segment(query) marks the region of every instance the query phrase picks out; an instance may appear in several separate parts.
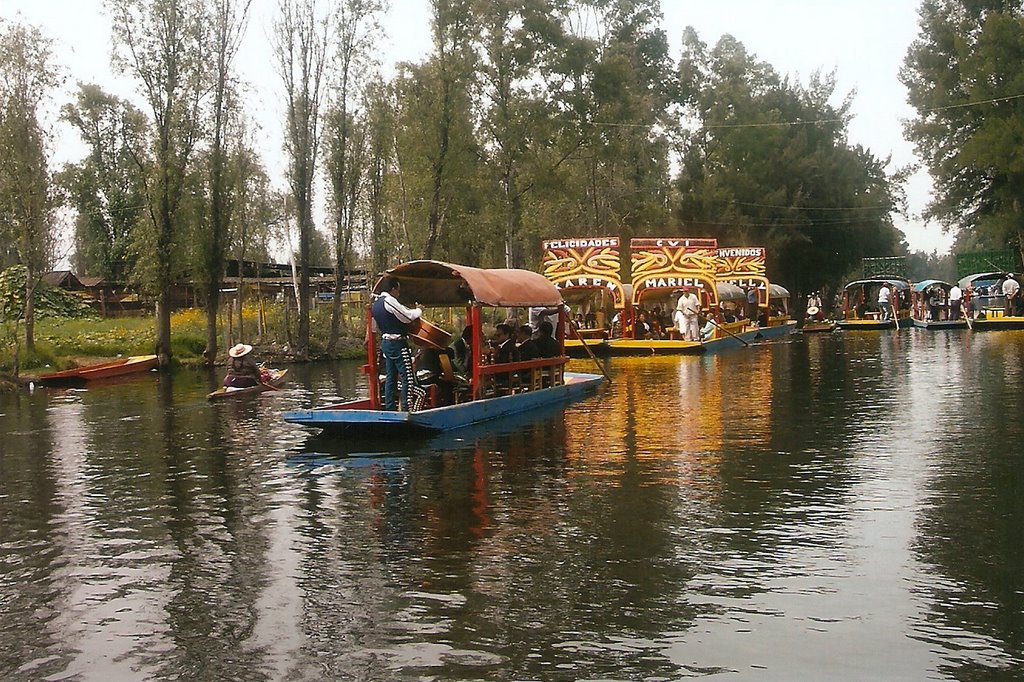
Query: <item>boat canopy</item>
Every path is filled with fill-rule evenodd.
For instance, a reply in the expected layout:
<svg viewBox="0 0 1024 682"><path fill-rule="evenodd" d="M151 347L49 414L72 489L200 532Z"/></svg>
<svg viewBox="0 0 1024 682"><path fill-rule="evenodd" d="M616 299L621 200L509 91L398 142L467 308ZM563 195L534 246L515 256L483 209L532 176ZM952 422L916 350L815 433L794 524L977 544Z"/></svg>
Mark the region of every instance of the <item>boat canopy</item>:
<svg viewBox="0 0 1024 682"><path fill-rule="evenodd" d="M781 299L790 298L791 294L787 289L778 284L770 283L769 286L769 299Z"/></svg>
<svg viewBox="0 0 1024 682"><path fill-rule="evenodd" d="M938 286L947 291L951 289L952 285L944 281L938 280L930 279L918 282L913 285L914 291L919 292L925 291L925 290L934 286Z"/></svg>
<svg viewBox="0 0 1024 682"><path fill-rule="evenodd" d="M989 286L996 282L1004 280L1010 275L1010 273L999 271L994 272L979 273L966 276L959 280L958 284L963 290L968 287ZM1019 281L1019 278L1015 277L1013 278Z"/></svg>
<svg viewBox="0 0 1024 682"><path fill-rule="evenodd" d="M903 291L909 290L910 286L909 282L903 280L883 278L881 279L865 279L853 281L847 284L844 288L848 289L860 287L867 285L879 285L885 283L896 289Z"/></svg>
<svg viewBox="0 0 1024 682"><path fill-rule="evenodd" d="M386 271L385 275L397 277L402 282L401 299L429 306L455 306L470 303L498 307L522 307L555 306L562 304L561 292L542 274L520 269L484 269L432 260L418 260L401 264ZM374 286L373 293L380 293L383 277Z"/></svg>
<svg viewBox="0 0 1024 682"><path fill-rule="evenodd" d="M730 301L741 300L746 301L747 294L743 289L736 285L725 282L717 282L716 287L719 301Z"/></svg>

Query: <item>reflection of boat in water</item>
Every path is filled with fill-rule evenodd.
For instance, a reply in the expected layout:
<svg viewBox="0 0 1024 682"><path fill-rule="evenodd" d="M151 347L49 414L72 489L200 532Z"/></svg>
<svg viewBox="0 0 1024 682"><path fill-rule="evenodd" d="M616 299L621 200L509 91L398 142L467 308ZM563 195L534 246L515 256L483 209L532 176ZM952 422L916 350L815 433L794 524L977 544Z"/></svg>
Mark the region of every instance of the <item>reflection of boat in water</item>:
<svg viewBox="0 0 1024 682"><path fill-rule="evenodd" d="M386 273L403 281L402 298L428 306L447 307L464 305L472 334L469 376L460 378L447 370L429 386L424 386L423 408L412 411L390 411L382 409L383 399L381 382L373 380L379 376L379 364L375 334L369 334L367 372L371 378L368 398L313 409L284 412L284 421L322 429L369 432L378 436L406 432L434 432L456 429L580 397L597 386L602 376L563 371L568 358L564 355L518 362L494 363L490 352L484 352L481 328L483 306L521 308L558 308L558 341L564 342L565 315L559 290L541 275L529 271L508 269L487 270L435 261L414 261L397 266ZM449 357L442 351L438 357L443 370ZM383 278L376 287L379 294Z"/></svg>
<svg viewBox="0 0 1024 682"><path fill-rule="evenodd" d="M846 330L859 330L868 331L911 327L913 323L910 314L910 293L911 285L909 281L896 278L873 278L853 281L847 284L844 288L842 303L843 309L843 319L837 321L839 328ZM883 284L888 285L891 293L889 298L893 308L894 319L883 319L883 314L877 305L878 295Z"/></svg>
<svg viewBox="0 0 1024 682"><path fill-rule="evenodd" d="M957 320L949 319L949 295L952 285L944 281L931 279L921 281L914 284L911 291L911 297L912 307L911 314L913 325L918 328L934 330L967 328L967 321L961 316Z"/></svg>
<svg viewBox="0 0 1024 682"><path fill-rule="evenodd" d="M112 361L41 375L38 380L41 385L69 385L145 372L157 367L158 361L156 354L155 355L133 356Z"/></svg>
<svg viewBox="0 0 1024 682"><path fill-rule="evenodd" d="M992 330L1009 330L1024 329L1024 315L1006 315L1006 298L1002 292L1003 283L1011 277L1019 283L1020 279L1007 272L999 271L970 275L959 280L959 285L965 294L965 305L967 306L971 329L979 331ZM1018 314L1020 304L1018 299Z"/></svg>

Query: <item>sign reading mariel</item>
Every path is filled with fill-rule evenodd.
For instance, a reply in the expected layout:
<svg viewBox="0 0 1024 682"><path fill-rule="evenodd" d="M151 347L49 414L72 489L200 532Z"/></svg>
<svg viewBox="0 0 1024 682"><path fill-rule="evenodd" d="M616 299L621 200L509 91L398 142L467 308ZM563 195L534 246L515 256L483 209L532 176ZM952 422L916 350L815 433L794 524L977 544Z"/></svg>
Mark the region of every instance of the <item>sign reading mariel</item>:
<svg viewBox="0 0 1024 682"><path fill-rule="evenodd" d="M715 278L718 267L718 253L717 240L708 238L693 239L679 238L635 238L630 241L631 253L631 269L634 304L638 304L644 291L654 289L672 289L688 286L698 287L713 295Z"/></svg>
<svg viewBox="0 0 1024 682"><path fill-rule="evenodd" d="M612 297L614 306L621 309L624 305L624 291L620 278L619 237L598 237L596 238L568 238L547 240L543 241L542 273L559 289L582 288L606 288Z"/></svg>

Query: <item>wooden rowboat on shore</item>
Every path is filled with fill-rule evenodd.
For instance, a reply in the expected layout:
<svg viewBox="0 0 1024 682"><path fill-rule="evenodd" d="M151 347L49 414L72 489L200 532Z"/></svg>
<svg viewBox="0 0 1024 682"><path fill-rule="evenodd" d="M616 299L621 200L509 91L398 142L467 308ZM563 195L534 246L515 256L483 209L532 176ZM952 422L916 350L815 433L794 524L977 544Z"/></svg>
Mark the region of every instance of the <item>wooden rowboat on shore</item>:
<svg viewBox="0 0 1024 682"><path fill-rule="evenodd" d="M243 388L232 388L223 386L207 395L207 400L218 400L231 397L236 397L259 394L268 391L275 390L285 382L288 369L278 370L272 368L269 372L269 378L264 382L254 386Z"/></svg>
<svg viewBox="0 0 1024 682"><path fill-rule="evenodd" d="M148 371L157 367L158 359L156 355L146 355L144 356L133 356L113 361L69 369L58 372L41 375L38 380L41 385L73 385L95 380L104 379Z"/></svg>

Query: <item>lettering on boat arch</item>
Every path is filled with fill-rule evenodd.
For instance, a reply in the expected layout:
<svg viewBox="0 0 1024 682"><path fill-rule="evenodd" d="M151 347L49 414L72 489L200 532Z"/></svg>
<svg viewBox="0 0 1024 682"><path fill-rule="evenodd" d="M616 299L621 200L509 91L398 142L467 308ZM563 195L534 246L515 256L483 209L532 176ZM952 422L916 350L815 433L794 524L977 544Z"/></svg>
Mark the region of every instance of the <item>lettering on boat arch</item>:
<svg viewBox="0 0 1024 682"><path fill-rule="evenodd" d="M624 288L620 280L620 258L619 249L620 241L618 237L564 238L542 241L542 274L560 290L579 288L606 289L611 296L615 308L623 308L625 304Z"/></svg>
<svg viewBox="0 0 1024 682"><path fill-rule="evenodd" d="M717 303L717 293L714 285L718 266L718 248L716 239L708 238L691 239L685 238L635 238L630 241L631 253L631 271L633 286L633 305L639 305L643 292L654 289L676 289L690 285L703 291L702 299Z"/></svg>
<svg viewBox="0 0 1024 682"><path fill-rule="evenodd" d="M762 247L719 247L718 252L718 268L716 277L717 281L728 283L745 289L752 286L758 289L759 305L768 306L768 290L769 282L766 276L766 249Z"/></svg>

